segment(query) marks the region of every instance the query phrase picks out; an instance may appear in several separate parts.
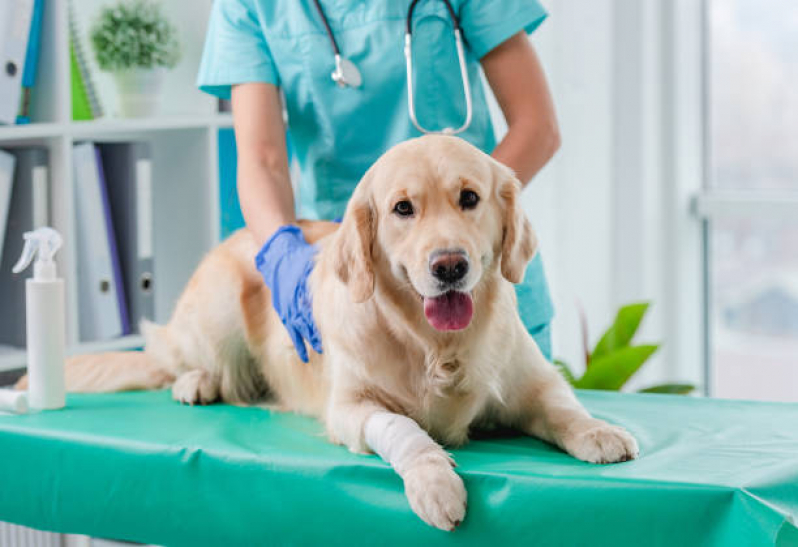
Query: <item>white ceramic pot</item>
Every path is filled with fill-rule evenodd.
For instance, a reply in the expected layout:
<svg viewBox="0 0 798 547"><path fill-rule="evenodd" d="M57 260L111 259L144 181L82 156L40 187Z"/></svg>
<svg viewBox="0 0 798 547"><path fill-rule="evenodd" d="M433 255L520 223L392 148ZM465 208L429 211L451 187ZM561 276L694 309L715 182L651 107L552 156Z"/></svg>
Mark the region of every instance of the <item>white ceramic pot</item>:
<svg viewBox="0 0 798 547"><path fill-rule="evenodd" d="M158 113L163 79L166 70L162 68L148 69L141 69L137 68L114 73L114 77L118 94L120 111L123 117L147 117Z"/></svg>

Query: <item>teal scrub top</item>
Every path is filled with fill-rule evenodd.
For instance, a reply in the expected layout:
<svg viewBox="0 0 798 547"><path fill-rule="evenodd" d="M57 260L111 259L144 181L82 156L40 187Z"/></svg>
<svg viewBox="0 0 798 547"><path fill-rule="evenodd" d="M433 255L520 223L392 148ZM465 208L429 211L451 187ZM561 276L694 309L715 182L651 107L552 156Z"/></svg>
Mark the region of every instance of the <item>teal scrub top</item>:
<svg viewBox="0 0 798 547"><path fill-rule="evenodd" d="M333 82L334 56L328 35L312 0L216 0L213 5L198 80L200 89L224 99L230 97L231 85L250 82L266 82L279 86L283 92L291 143L300 168L298 215L303 218L326 219L340 218L358 181L379 156L395 144L420 135L409 118L404 48L406 17L410 0L320 0L343 57L352 60L361 72L363 81L359 88L340 88ZM416 112L420 124L429 130L460 126L465 117L465 101L450 17L443 0L419 0L413 15L413 54ZM473 101L473 117L469 128L459 135L489 154L496 142L481 81L479 59L519 31L533 32L548 15L536 0L450 0L462 28ZM518 286L519 305L524 323L531 332L542 332L539 342L546 355L550 354L547 325L554 313L540 257L529 265L523 283Z"/></svg>

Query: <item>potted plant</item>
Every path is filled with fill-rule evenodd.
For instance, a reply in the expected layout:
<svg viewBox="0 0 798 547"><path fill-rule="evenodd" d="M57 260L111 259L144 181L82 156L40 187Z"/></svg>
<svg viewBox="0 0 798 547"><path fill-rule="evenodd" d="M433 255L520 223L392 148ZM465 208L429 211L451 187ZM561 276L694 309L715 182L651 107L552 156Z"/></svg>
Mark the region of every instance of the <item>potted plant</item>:
<svg viewBox="0 0 798 547"><path fill-rule="evenodd" d="M633 339L649 307L646 302L627 305L620 308L612 325L603 335L591 352L587 345L587 325L582 313L582 330L585 359L585 373L577 379L570 366L561 360L553 361L565 378L575 387L580 389L621 390L626 383L659 348L659 344L633 344ZM669 383L649 387L638 391L649 393L688 394L695 390L695 386L683 383Z"/></svg>
<svg viewBox="0 0 798 547"><path fill-rule="evenodd" d="M90 31L91 41L100 70L113 74L118 92L121 112L126 116L147 116L156 112L164 73L175 66L179 59L180 51L176 28L164 15L159 4L153 0L122 0L117 3L102 8Z"/></svg>

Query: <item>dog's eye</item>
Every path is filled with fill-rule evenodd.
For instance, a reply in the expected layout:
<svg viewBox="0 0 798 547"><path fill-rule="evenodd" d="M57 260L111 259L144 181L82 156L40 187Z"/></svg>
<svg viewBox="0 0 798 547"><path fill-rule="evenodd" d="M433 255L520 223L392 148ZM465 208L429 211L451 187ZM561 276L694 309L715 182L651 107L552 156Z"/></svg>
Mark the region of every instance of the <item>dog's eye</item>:
<svg viewBox="0 0 798 547"><path fill-rule="evenodd" d="M413 215L414 211L411 202L406 200L403 200L396 203L393 211L400 216L406 217Z"/></svg>
<svg viewBox="0 0 798 547"><path fill-rule="evenodd" d="M477 205L480 199L477 193L471 190L464 190L461 191L459 203L461 208L465 210L474 209Z"/></svg>

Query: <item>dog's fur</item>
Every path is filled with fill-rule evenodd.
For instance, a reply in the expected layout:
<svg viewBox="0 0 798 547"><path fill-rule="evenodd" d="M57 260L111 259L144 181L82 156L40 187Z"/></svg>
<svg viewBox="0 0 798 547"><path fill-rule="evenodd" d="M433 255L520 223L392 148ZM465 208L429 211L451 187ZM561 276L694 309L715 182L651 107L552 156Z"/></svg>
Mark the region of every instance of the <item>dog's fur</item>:
<svg viewBox="0 0 798 547"><path fill-rule="evenodd" d="M301 363L270 301L270 295L253 263L259 246L248 230L239 231L207 255L189 282L167 326L145 325L146 351L82 356L69 361L66 382L71 391L112 391L172 387L173 397L180 402L205 404L217 401L250 405L266 398L279 409L313 415L324 421L331 440L358 452L368 452L363 427L373 412L386 411L413 418L434 440L451 447L463 444L471 427L496 424L512 427L556 445L577 458L600 464L636 458L636 441L622 429L588 416L554 366L547 362L519 319L512 283L519 283L536 247L534 232L519 206L520 183L508 169L463 141L452 137L428 136L398 145L376 162L356 188L340 228L331 223L300 223L307 239L321 248L310 280L314 313L325 349L322 355L311 352L310 363ZM449 531L464 518L465 490L442 449L440 458L423 458L403 476L411 507L428 523ZM461 249L471 265L463 284L473 297L474 315L469 327L459 331L438 332L426 321L421 297L439 294L429 268L430 254L439 249ZM481 199L475 210L463 210L458 203L463 189L475 190ZM410 219L393 213L396 201L410 199L416 212Z"/></svg>

